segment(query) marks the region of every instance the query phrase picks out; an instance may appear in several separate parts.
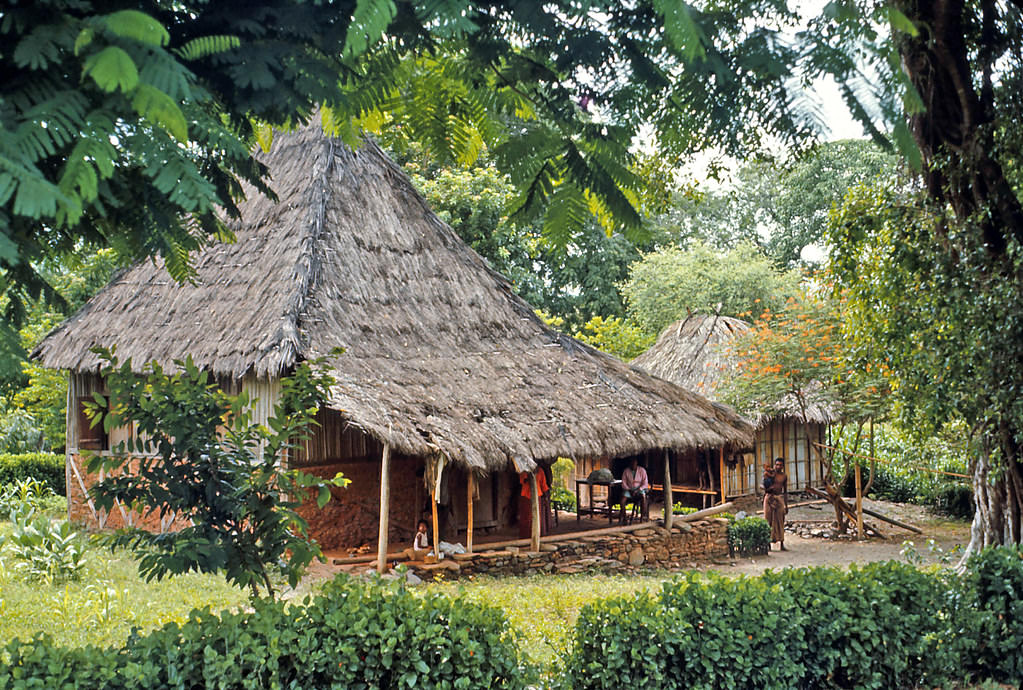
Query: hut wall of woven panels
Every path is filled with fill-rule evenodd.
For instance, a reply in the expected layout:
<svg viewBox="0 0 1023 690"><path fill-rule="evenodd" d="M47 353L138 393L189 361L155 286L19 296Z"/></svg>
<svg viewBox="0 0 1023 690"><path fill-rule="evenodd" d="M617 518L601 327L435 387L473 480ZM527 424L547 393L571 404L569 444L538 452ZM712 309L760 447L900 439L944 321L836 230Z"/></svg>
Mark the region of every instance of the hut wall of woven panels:
<svg viewBox="0 0 1023 690"><path fill-rule="evenodd" d="M757 431L755 440L756 458L756 472L753 476L758 480L753 486L758 486L764 464L778 457L785 457L790 491L803 490L809 486L820 487L824 485L823 468L818 449L813 448L812 443L826 443L827 425L819 422L810 422L806 424L791 418L775 419Z"/></svg>

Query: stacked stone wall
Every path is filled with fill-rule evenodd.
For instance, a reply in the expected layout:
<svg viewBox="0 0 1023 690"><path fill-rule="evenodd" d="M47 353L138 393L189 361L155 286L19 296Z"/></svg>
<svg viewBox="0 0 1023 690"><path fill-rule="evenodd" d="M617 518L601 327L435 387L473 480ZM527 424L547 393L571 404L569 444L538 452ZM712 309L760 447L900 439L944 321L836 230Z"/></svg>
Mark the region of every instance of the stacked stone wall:
<svg viewBox="0 0 1023 690"><path fill-rule="evenodd" d="M487 551L482 548L473 554L458 554L434 564L410 563L410 567L420 578L433 579L439 576L453 578L481 575L503 576L542 573L568 574L588 571L611 572L625 572L647 569L679 570L728 557L727 520L718 517L703 520L676 524L670 532L662 527L645 527L633 531L589 536L583 534L573 539L542 543L540 552L530 552L527 547L510 547Z"/></svg>

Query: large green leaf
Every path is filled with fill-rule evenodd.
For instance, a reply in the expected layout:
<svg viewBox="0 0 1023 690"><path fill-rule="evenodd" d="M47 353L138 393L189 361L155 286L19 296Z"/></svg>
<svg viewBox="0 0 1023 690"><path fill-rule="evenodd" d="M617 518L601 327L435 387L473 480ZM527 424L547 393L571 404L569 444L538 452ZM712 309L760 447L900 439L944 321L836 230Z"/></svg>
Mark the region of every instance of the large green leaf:
<svg viewBox="0 0 1023 690"><path fill-rule="evenodd" d="M129 92L137 87L139 78L137 66L129 54L117 46L108 46L102 50L86 59L83 68L84 74L92 77L95 82L105 91L112 92L119 89L125 92Z"/></svg>
<svg viewBox="0 0 1023 690"><path fill-rule="evenodd" d="M125 9L106 15L103 20L109 30L121 37L132 39L155 46L166 46L171 38L168 32L161 23L149 15L133 9Z"/></svg>
<svg viewBox="0 0 1023 690"><path fill-rule="evenodd" d="M169 132L176 139L183 142L188 140L188 127L184 116L177 104L169 96L158 89L148 84L143 83L138 86L132 104L135 110L145 119Z"/></svg>

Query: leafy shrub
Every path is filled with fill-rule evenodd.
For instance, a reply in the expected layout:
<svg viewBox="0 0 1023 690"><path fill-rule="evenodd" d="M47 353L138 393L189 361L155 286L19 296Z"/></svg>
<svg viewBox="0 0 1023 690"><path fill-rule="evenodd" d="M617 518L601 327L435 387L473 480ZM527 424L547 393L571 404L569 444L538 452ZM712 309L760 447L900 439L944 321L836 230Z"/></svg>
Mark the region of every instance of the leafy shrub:
<svg viewBox="0 0 1023 690"><path fill-rule="evenodd" d="M13 527L9 535L9 549L16 560L14 568L32 580L58 581L77 578L83 566L84 548L79 534L67 520L54 521L44 515L35 517L31 509L24 508L22 512L11 513Z"/></svg>
<svg viewBox="0 0 1023 690"><path fill-rule="evenodd" d="M975 510L975 505L972 487L966 484L960 483L945 482L938 486L929 502L940 512L949 516L962 519L969 519L973 517Z"/></svg>
<svg viewBox="0 0 1023 690"><path fill-rule="evenodd" d="M32 478L46 483L57 495L66 495L65 474L65 456L49 453L22 453L20 454L0 454L0 485L10 484L20 480Z"/></svg>
<svg viewBox="0 0 1023 690"><path fill-rule="evenodd" d="M7 453L25 453L43 450L46 446L46 440L43 432L38 426L32 415L23 409L14 409L0 416L0 452Z"/></svg>
<svg viewBox="0 0 1023 690"><path fill-rule="evenodd" d="M939 686L964 677L962 659L973 643L973 617L957 578L920 571L908 565L891 562L841 570L826 568L770 571L758 578L730 578L692 573L665 584L658 598L647 594L602 601L582 609L565 672L565 683L576 689L632 687L684 688L738 687L871 688Z"/></svg>
<svg viewBox="0 0 1023 690"><path fill-rule="evenodd" d="M679 502L673 503L672 511L673 515L684 515L691 514L698 511L697 509L692 507L686 506Z"/></svg>
<svg viewBox="0 0 1023 690"><path fill-rule="evenodd" d="M979 676L1015 684L1023 684L1023 623L1023 547L1017 545L983 550L968 561L969 590L976 598L970 603L979 613L980 620L975 626L977 644L970 669Z"/></svg>
<svg viewBox="0 0 1023 690"><path fill-rule="evenodd" d="M744 556L765 554L770 551L771 531L769 523L763 518L756 516L748 516L742 518L729 520L727 531L727 536L730 555L738 554Z"/></svg>
<svg viewBox="0 0 1023 690"><path fill-rule="evenodd" d="M49 485L39 480L29 478L18 480L11 484L0 485L0 516L16 513L28 510L38 513L50 513L66 507L66 499L55 494Z"/></svg>
<svg viewBox="0 0 1023 690"><path fill-rule="evenodd" d="M551 501L553 508L572 512L576 512L577 508L575 494L571 491L561 486L556 486L552 489L551 496Z"/></svg>
<svg viewBox="0 0 1023 690"><path fill-rule="evenodd" d="M874 481L869 494L878 499L895 502L914 502L917 498L917 489L912 480L904 474L900 474L887 467L878 465L875 472Z"/></svg>
<svg viewBox="0 0 1023 690"><path fill-rule="evenodd" d="M216 615L206 609L193 612L184 624L171 623L147 635L133 635L120 650L60 649L45 635L28 642L14 641L7 646L8 663L0 662L0 688L21 687L107 688L140 690L157 687L303 688L390 688L425 687L448 688L525 688L531 679L520 663L516 643L501 610L439 595L417 597L399 585L390 586L352 581L343 577L325 586L323 593L296 606L262 599L254 601L252 610Z"/></svg>
<svg viewBox="0 0 1023 690"><path fill-rule="evenodd" d="M553 485L567 488L571 486L575 478L575 472L576 468L573 460L569 458L560 457L551 465L552 483Z"/></svg>

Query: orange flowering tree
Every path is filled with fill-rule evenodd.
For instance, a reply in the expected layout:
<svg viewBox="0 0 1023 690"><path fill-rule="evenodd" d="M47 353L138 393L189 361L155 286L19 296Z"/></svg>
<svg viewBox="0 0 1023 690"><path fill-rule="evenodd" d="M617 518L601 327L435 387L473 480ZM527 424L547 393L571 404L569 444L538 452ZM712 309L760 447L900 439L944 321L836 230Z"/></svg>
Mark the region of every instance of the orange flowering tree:
<svg viewBox="0 0 1023 690"><path fill-rule="evenodd" d="M810 293L788 300L778 312L765 312L754 321L750 330L732 342L729 355L734 365L734 374L725 381L720 389L723 399L750 417L794 417L805 423L822 417L832 418L839 427L835 436L848 439L848 450L856 453L866 421L884 416L888 391L883 373L877 364L852 357L841 328L842 302ZM834 451L814 448L822 462L826 489L835 508L839 530L845 530L847 516L840 490L853 463L839 461ZM867 489L874 478L872 466Z"/></svg>

